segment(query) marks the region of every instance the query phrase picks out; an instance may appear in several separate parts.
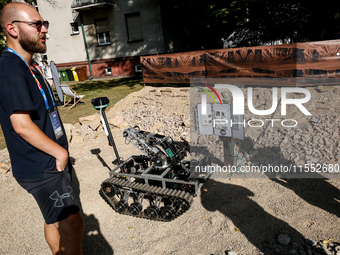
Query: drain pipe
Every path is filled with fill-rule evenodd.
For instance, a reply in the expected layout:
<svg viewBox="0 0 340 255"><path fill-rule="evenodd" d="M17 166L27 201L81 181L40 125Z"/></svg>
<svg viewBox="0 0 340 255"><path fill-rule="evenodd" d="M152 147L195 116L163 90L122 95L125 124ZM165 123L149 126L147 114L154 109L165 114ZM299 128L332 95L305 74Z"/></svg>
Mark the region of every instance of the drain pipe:
<svg viewBox="0 0 340 255"><path fill-rule="evenodd" d="M89 56L88 52L88 48L87 46L85 33L84 28L82 16L82 14L83 13L79 12L80 16L80 19L82 31L83 37L86 53L87 58L90 72L90 76L91 75L88 80L89 80L89 81L93 79L93 76L92 69Z"/></svg>

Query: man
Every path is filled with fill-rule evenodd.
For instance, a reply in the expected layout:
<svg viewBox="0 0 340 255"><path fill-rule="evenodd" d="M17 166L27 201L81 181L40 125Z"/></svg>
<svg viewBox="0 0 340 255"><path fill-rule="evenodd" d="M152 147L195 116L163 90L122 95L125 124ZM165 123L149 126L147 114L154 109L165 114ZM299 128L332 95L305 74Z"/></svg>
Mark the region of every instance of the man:
<svg viewBox="0 0 340 255"><path fill-rule="evenodd" d="M10 3L3 8L1 15L1 26L7 38L7 50L3 52L0 61L0 120L11 159L13 175L21 186L34 196L39 206L45 220L44 230L46 240L54 254L82 254L82 239L84 224L79 212L79 207L75 199L71 182L71 178L67 140L51 89L46 83L37 65L32 62L33 53L46 53L46 36L49 23L43 20L34 7L23 3Z"/></svg>

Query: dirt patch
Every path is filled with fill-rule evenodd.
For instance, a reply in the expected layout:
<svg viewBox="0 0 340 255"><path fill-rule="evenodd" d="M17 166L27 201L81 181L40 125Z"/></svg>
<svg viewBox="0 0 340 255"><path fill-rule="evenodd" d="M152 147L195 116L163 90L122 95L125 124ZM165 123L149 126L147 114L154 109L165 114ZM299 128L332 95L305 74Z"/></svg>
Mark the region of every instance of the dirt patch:
<svg viewBox="0 0 340 255"><path fill-rule="evenodd" d="M74 161L74 182L80 191L79 195L86 226L84 236L84 254L207 254L225 254L228 250L241 254L308 254L316 249L314 242L328 240L328 243L340 241L340 179L259 179L233 178L211 179L204 185L189 211L169 223L151 221L120 215L113 211L99 195L100 184L109 176L109 169L115 166L113 149L107 145L107 138L102 130L95 136L80 143L70 143L70 154ZM33 198L17 184L9 171L4 169L1 173L0 198L2 205L0 209L1 216L0 225L0 254L49 254L50 252L43 235L43 219ZM146 87L139 92L131 94L116 104L109 112L121 116L129 123L126 113L143 108L147 111L156 111L167 120L174 121L174 127L181 120L184 124L183 128L187 128L185 122L190 116L188 91L183 91L179 88L158 88ZM126 145L122 134L123 128L112 127L112 132L121 157L125 160L132 155L139 155L140 151L131 145ZM150 121L147 125L152 129L156 123ZM136 114L131 123L139 122ZM173 134L181 134L177 128ZM8 160L6 155L0 160Z"/></svg>

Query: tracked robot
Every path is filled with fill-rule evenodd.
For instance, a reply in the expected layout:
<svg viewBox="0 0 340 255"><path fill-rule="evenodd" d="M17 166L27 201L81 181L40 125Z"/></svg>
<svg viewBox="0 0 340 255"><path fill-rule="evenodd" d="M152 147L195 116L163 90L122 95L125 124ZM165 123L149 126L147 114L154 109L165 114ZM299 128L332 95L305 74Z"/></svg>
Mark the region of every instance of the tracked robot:
<svg viewBox="0 0 340 255"><path fill-rule="evenodd" d="M121 162L110 128L105 114L105 110L109 104L108 97L101 97L90 100L95 109L99 110L102 123L110 145L113 147L119 165L109 172L109 178L102 182L99 192L106 202L118 213L151 220L164 221L170 221L176 218L188 210L193 203L193 199L198 193L204 182L209 178L209 174L192 173L190 170L190 161L185 160L189 146L185 141L181 142L174 141L169 137L140 130L137 126L128 128L123 131L123 137L125 137L127 143L130 143L139 149L144 155L132 156Z"/></svg>

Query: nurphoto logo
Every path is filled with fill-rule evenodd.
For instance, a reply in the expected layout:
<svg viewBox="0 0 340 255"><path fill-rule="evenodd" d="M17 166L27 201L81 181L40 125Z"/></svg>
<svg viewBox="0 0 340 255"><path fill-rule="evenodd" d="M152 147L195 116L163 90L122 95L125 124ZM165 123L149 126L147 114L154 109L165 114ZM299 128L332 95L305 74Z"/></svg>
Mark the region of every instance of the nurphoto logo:
<svg viewBox="0 0 340 255"><path fill-rule="evenodd" d="M304 88L290 87L281 87L281 115L286 117L287 111L287 105L295 105L305 116L312 115L306 108L303 104L309 102L311 95L310 91ZM232 105L232 115L244 115L244 101L245 101L243 92L238 86L229 84L215 84L215 88L223 89L227 89L231 92L233 100ZM272 87L272 105L270 109L262 110L255 109L253 102L253 88L248 86L247 91L247 105L250 112L256 115L262 116L267 115L274 113L278 106L278 87ZM263 120L259 119L252 119L248 121L248 126L253 127L262 127L264 124L264 122L271 122L273 127L275 121L280 121L277 119L267 119ZM213 119L213 125L222 125L231 122L231 125L236 124L245 125L245 120L241 123L233 123L232 119L229 120L225 119ZM294 127L297 125L297 121L293 119L285 119L281 121L281 125L287 127ZM203 94L201 102L201 111L202 115L207 115L207 104L205 94ZM306 96L303 98L287 98L287 93L300 93ZM222 106L222 102L216 90L211 86L203 84L213 91L218 98ZM207 89L198 88L208 93L213 100L215 104L217 104L213 96ZM288 125L284 123L293 122L293 125ZM257 125L254 125L256 121Z"/></svg>

